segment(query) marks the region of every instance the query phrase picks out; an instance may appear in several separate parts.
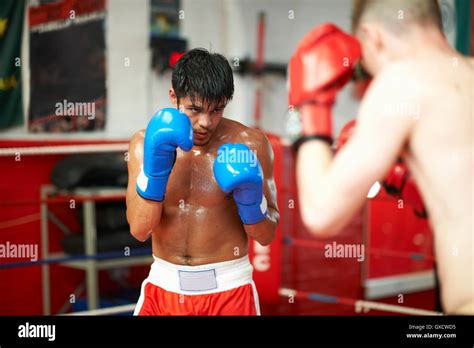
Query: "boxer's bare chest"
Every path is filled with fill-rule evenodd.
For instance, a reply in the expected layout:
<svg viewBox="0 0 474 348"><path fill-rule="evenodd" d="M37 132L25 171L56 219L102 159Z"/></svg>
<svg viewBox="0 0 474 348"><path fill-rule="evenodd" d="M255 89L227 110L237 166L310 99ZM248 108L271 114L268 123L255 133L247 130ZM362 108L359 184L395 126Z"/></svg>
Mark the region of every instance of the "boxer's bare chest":
<svg viewBox="0 0 474 348"><path fill-rule="evenodd" d="M197 146L193 147L190 152L185 152L180 149L177 150L177 155L175 164L171 173L167 187L165 199L165 206L179 206L182 208L184 204L189 205L195 208L221 208L232 205L233 201L230 194L224 193L219 187L215 179L213 172L213 167L217 154L219 146L225 143L243 142L238 132L224 127L220 131L216 133L212 144L206 148Z"/></svg>
<svg viewBox="0 0 474 348"><path fill-rule="evenodd" d="M170 206L177 206L190 205L210 208L217 205L222 205L225 201L226 195L218 186L213 173L213 165L216 155L216 151L205 152L193 149L189 152L178 151L176 162L171 173L167 187L165 199L165 205Z"/></svg>

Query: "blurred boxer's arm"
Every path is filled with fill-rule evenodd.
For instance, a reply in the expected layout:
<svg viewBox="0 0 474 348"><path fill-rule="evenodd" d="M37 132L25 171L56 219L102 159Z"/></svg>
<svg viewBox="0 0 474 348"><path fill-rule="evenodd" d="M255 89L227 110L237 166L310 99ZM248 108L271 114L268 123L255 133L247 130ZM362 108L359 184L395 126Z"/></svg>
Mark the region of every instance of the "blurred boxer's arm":
<svg viewBox="0 0 474 348"><path fill-rule="evenodd" d="M452 313L448 313L448 314L457 315L474 315L474 300L471 300L471 301L455 309Z"/></svg>
<svg viewBox="0 0 474 348"><path fill-rule="evenodd" d="M130 226L131 233L137 240L142 241L147 240L153 228L159 224L162 210L162 202L153 201L145 199L138 195L136 187L137 178L140 172L143 161L143 149L144 129L134 134L129 145L128 176L128 183L126 197L127 211L126 209L127 220Z"/></svg>
<svg viewBox="0 0 474 348"><path fill-rule="evenodd" d="M409 115L403 115L404 105L417 105L419 92L417 86L399 77L408 75L397 67L384 72L374 80L365 97L359 110L357 126L352 137L334 159L330 146L321 141L308 141L300 147L297 160L297 175L300 209L304 223L313 234L322 237L333 236L353 219L353 217L363 206L370 188L375 182L383 177L399 155L407 140L414 118Z"/></svg>
<svg viewBox="0 0 474 348"><path fill-rule="evenodd" d="M264 179L263 182L263 192L267 202L267 213L266 218L258 223L251 225L244 224L245 230L248 236L255 240L264 246L270 244L274 238L276 229L278 226L280 217L277 205L277 193L273 170L273 164L274 154L270 143L265 135L261 131L252 129L249 132L252 137L252 140L246 144L252 149L256 151L257 157L261 165Z"/></svg>

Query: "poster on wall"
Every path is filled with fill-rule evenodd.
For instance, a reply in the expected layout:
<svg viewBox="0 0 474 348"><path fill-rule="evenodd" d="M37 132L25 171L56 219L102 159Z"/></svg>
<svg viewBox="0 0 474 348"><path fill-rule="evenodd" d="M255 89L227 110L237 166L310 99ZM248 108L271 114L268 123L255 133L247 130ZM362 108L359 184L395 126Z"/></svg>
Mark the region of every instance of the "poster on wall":
<svg viewBox="0 0 474 348"><path fill-rule="evenodd" d="M180 0L150 0L151 13L150 22L150 45L152 52L152 68L160 74L173 67L176 62L186 50L187 45L186 40L180 38L180 19L184 18L184 13L180 8Z"/></svg>
<svg viewBox="0 0 474 348"><path fill-rule="evenodd" d="M21 75L21 43L23 24L24 0L2 0L0 3L0 129L5 129L23 124L22 94Z"/></svg>
<svg viewBox="0 0 474 348"><path fill-rule="evenodd" d="M168 37L179 38L179 22L180 0L151 0L151 22L150 26L151 30L151 37Z"/></svg>
<svg viewBox="0 0 474 348"><path fill-rule="evenodd" d="M28 129L32 132L71 132L100 130L104 129L106 120L106 77L105 54L105 0L61 0L41 2L38 6L30 6L29 12L30 58L30 97Z"/></svg>

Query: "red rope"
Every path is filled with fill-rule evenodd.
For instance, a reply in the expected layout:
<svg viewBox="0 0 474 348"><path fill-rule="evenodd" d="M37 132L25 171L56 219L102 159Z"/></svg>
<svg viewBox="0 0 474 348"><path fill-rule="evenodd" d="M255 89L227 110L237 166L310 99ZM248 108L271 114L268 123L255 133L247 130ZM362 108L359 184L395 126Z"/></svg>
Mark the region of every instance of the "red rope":
<svg viewBox="0 0 474 348"><path fill-rule="evenodd" d="M90 195L78 196L70 195L61 195L61 197L54 197L42 199L33 199L2 201L0 202L0 206L4 207L5 206L32 205L38 205L42 203L52 204L67 203L69 204L71 200L75 202L93 201L97 202L106 201L122 201L125 197L125 193L121 194L101 195Z"/></svg>
<svg viewBox="0 0 474 348"><path fill-rule="evenodd" d="M40 214L38 213L35 213L27 215L21 217L3 221L0 222L0 229L10 228L29 223L34 222L40 220Z"/></svg>

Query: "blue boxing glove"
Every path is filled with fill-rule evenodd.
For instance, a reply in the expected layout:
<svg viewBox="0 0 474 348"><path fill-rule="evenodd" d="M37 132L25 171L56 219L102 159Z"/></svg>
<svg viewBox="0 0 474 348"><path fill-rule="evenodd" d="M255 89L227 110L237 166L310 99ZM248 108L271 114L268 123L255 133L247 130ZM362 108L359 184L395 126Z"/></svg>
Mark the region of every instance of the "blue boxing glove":
<svg viewBox="0 0 474 348"><path fill-rule="evenodd" d="M144 146L143 167L137 179L136 188L139 195L146 199L156 201L163 201L169 176L176 159L176 150L178 146L185 151L191 150L193 143L193 131L191 123L189 119L185 114L174 108L165 108L157 111L152 117L146 129L144 140Z"/></svg>
<svg viewBox="0 0 474 348"><path fill-rule="evenodd" d="M214 176L220 188L227 193L232 192L235 201L237 205L239 214L241 219L244 224L255 224L265 219L267 212L267 202L263 194L263 176L262 169L256 155L245 144L224 144L219 147L215 161L213 166Z"/></svg>

